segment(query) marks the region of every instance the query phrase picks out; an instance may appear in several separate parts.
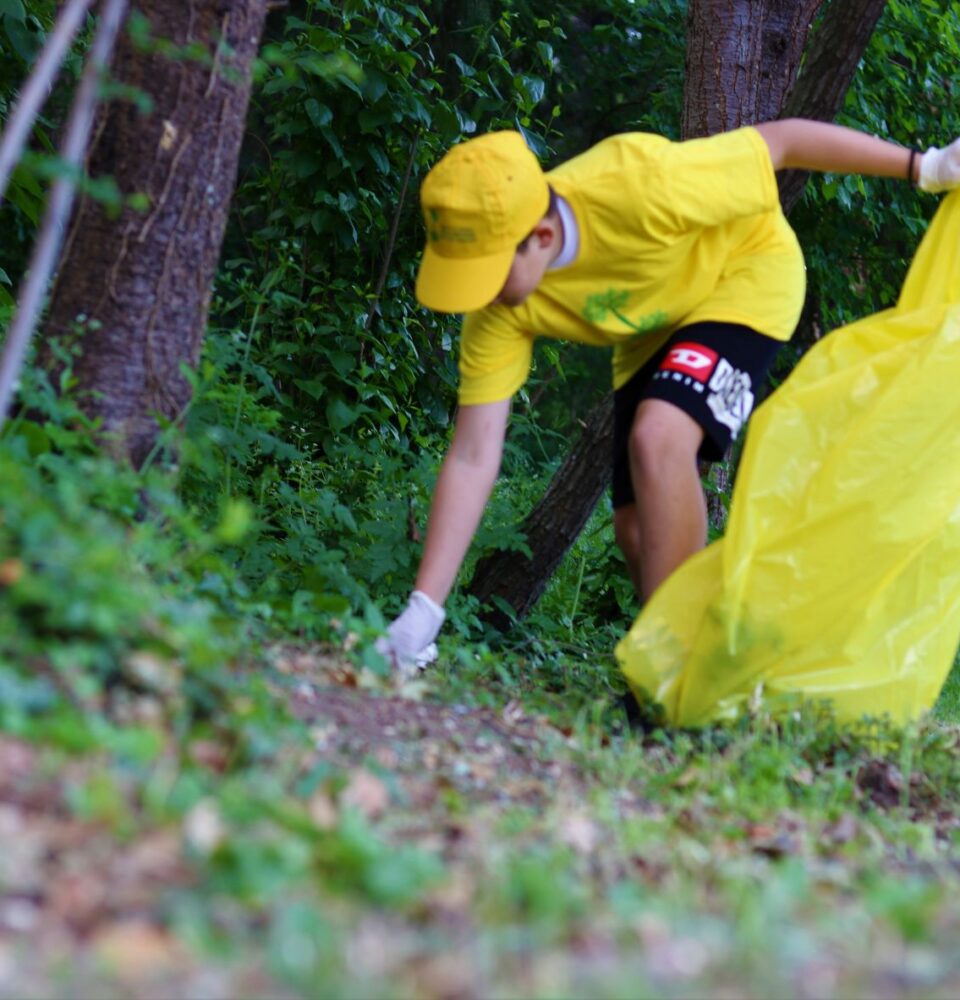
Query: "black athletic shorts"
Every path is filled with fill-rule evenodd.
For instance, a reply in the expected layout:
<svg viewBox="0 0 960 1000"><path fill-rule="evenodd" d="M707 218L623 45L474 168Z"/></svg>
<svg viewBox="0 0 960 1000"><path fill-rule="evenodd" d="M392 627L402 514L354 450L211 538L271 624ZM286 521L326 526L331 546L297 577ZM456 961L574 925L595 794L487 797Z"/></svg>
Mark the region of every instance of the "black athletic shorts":
<svg viewBox="0 0 960 1000"><path fill-rule="evenodd" d="M612 481L613 505L615 509L633 502L634 496L629 467L628 440L637 407L644 399L661 399L674 404L694 419L705 431L698 457L708 461L720 461L754 409L764 379L782 343L742 325L719 322L701 322L677 330L653 357L614 393L614 448Z"/></svg>

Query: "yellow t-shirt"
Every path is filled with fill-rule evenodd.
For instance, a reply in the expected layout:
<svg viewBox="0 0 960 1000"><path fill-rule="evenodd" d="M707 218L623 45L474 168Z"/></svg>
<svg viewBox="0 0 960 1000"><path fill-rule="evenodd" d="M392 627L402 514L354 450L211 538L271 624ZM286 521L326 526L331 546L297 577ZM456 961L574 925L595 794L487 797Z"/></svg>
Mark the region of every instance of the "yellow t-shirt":
<svg viewBox="0 0 960 1000"><path fill-rule="evenodd" d="M781 211L775 177L766 143L754 128L744 128L715 136L678 143L651 134L629 133L608 138L547 174L548 182L570 205L579 225L580 250L574 263L547 272L535 292L519 307L492 305L466 315L461 335L459 400L463 405L493 402L511 397L526 381L536 335L613 347L613 387L622 386L678 327L705 320L737 322L783 342L792 337L804 300L805 276L801 247Z"/></svg>

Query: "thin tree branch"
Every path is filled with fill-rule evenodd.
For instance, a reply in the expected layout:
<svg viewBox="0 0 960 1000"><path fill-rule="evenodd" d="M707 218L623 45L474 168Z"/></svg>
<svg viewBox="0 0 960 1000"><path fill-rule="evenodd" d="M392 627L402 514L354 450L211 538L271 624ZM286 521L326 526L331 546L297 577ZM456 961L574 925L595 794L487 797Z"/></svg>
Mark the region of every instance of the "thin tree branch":
<svg viewBox="0 0 960 1000"><path fill-rule="evenodd" d="M5 422L12 393L41 310L43 299L62 244L64 227L72 205L76 187L76 175L80 169L92 126L101 76L108 64L126 10L127 0L104 0L99 26L70 113L60 153L65 169L53 184L40 233L32 253L27 276L19 295L16 313L8 331L0 364L0 429Z"/></svg>
<svg viewBox="0 0 960 1000"><path fill-rule="evenodd" d="M373 299L370 305L365 324L365 332L368 332L371 328L388 275L398 230L400 219L407 193L412 169L415 160L420 134L416 134L413 140L402 183L401 189L389 234L383 263L375 290Z"/></svg>
<svg viewBox="0 0 960 1000"><path fill-rule="evenodd" d="M14 167L18 163L31 128L45 100L90 4L92 0L69 0L61 11L53 30L48 36L45 45L12 110L0 139L0 201L2 199Z"/></svg>

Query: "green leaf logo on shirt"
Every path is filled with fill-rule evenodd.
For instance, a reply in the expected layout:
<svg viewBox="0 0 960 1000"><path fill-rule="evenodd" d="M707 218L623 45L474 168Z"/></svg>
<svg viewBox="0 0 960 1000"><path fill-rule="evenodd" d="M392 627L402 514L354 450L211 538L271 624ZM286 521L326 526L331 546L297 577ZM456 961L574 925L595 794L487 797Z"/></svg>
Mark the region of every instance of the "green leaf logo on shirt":
<svg viewBox="0 0 960 1000"><path fill-rule="evenodd" d="M630 292L610 289L604 292L588 296L581 315L592 324L602 322L610 312L622 323L637 334L644 334L655 330L664 325L668 318L667 313L662 310L657 310L635 321L626 316L622 311L629 301Z"/></svg>

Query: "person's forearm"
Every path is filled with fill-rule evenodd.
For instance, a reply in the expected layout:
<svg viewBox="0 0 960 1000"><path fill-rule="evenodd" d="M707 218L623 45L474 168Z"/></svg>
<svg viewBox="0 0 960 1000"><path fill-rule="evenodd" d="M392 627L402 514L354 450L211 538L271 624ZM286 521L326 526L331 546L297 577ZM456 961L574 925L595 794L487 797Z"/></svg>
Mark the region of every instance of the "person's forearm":
<svg viewBox="0 0 960 1000"><path fill-rule="evenodd" d="M500 461L476 464L460 459L454 450L444 460L434 493L423 556L414 588L428 594L439 606L445 602L482 516L484 508L497 476Z"/></svg>
<svg viewBox="0 0 960 1000"><path fill-rule="evenodd" d="M801 119L786 119L761 124L756 127L767 143L775 170L796 168L824 172L853 173L883 177L907 178L911 150L856 130L823 122ZM916 181L919 157L914 157L912 180Z"/></svg>

